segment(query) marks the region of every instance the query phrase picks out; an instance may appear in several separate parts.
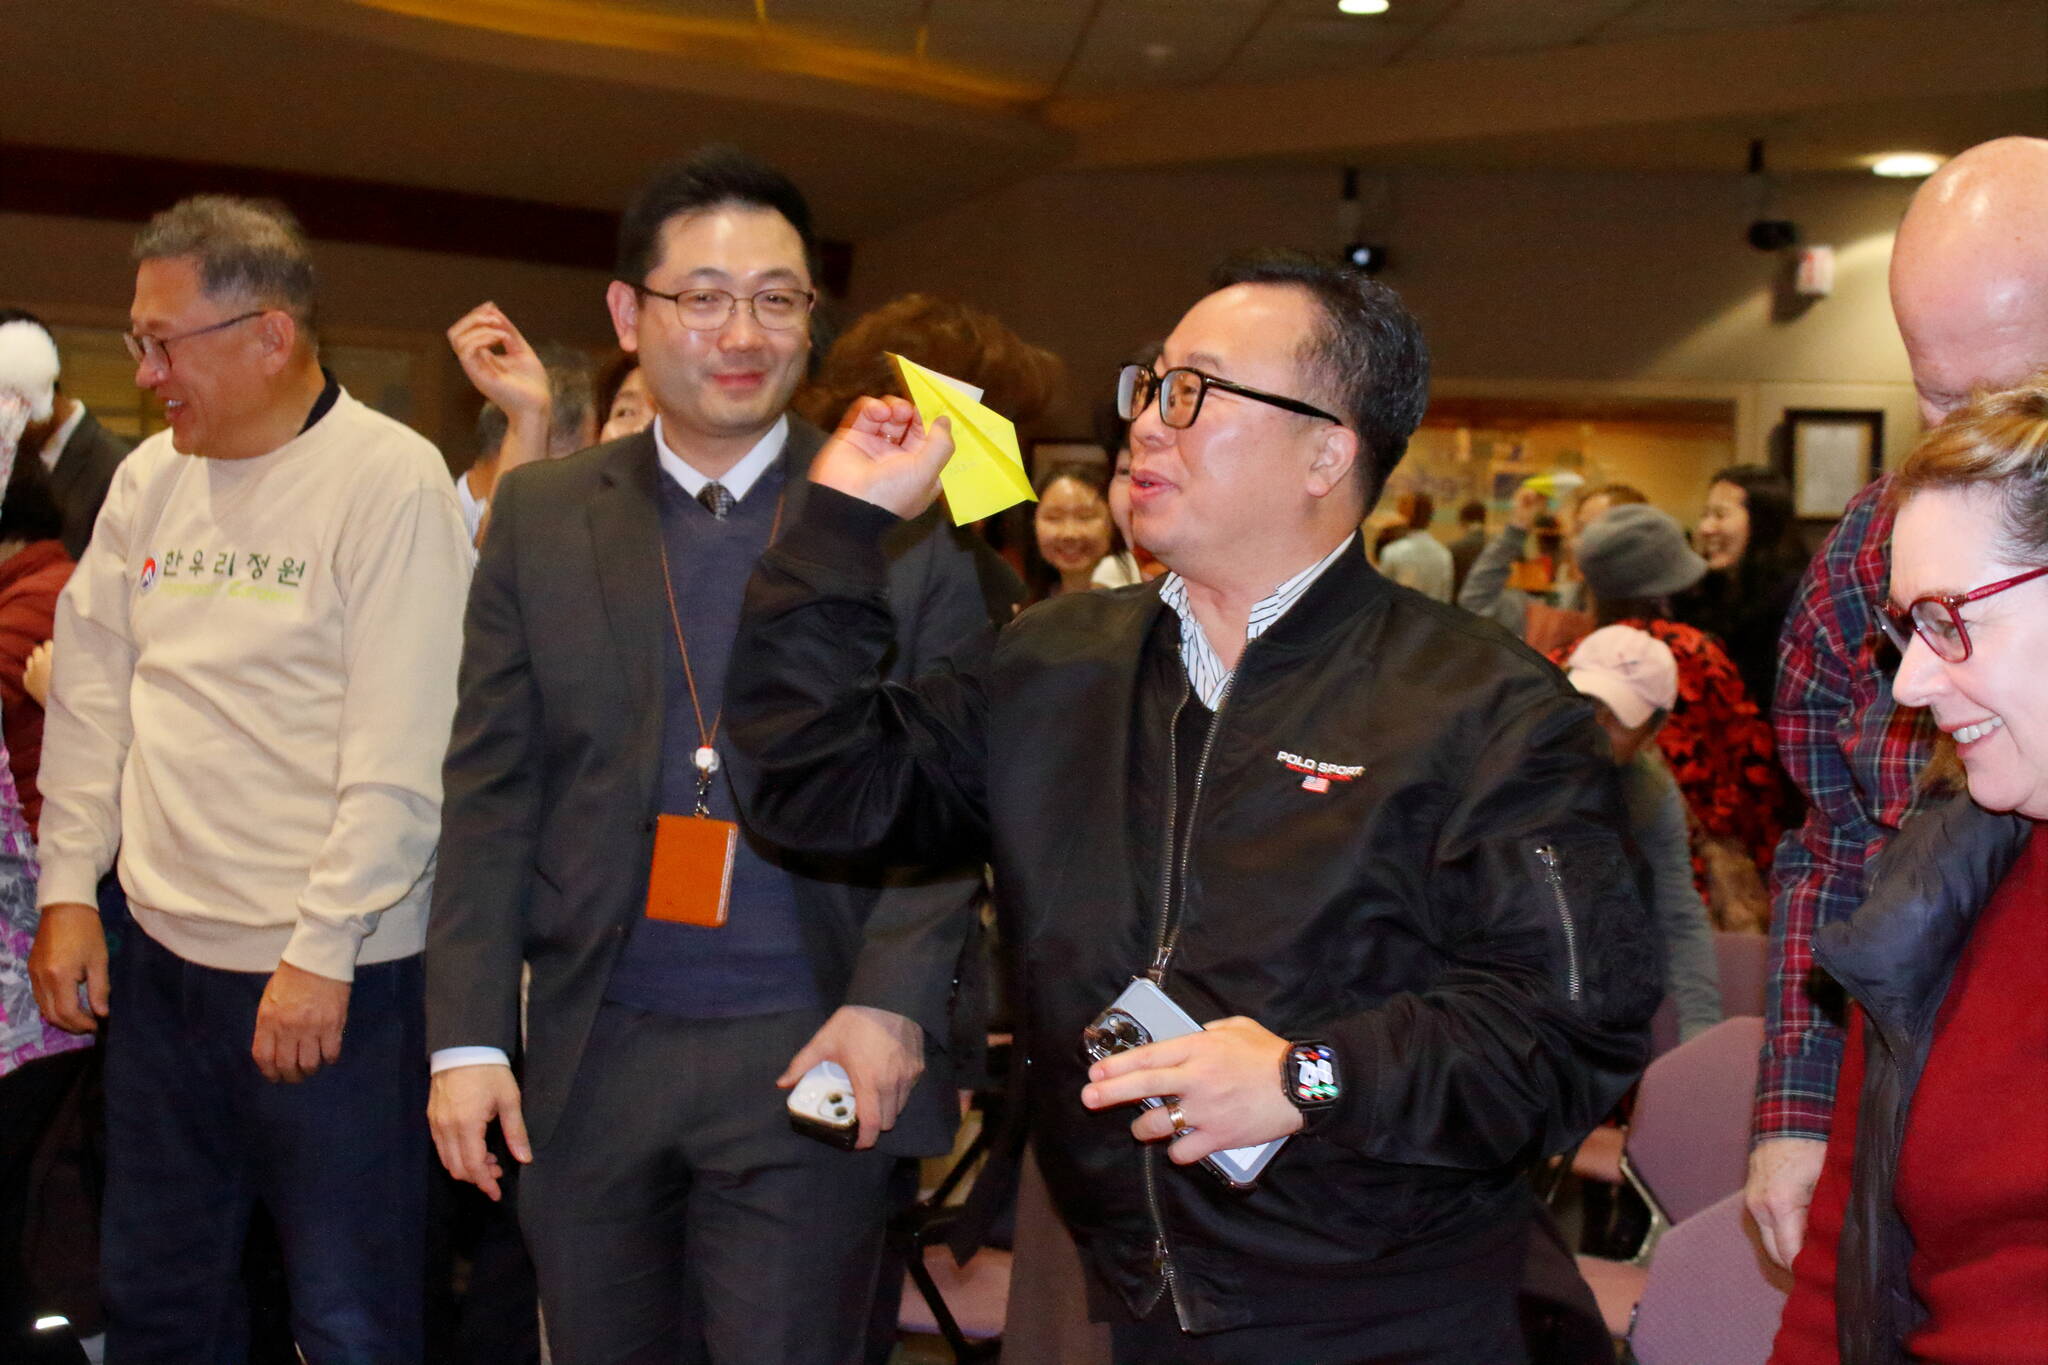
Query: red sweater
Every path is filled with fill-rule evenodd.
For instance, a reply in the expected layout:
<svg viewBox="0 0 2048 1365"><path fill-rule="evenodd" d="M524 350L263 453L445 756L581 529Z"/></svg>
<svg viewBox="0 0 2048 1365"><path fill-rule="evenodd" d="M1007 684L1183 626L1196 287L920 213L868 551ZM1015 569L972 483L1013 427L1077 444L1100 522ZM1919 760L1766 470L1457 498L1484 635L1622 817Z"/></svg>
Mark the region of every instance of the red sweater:
<svg viewBox="0 0 2048 1365"><path fill-rule="evenodd" d="M51 638L56 600L75 566L59 540L48 540L29 543L0 565L0 736L6 743L10 766L32 834L37 829L42 801L37 782L45 716L43 707L26 694L21 683L27 658L38 645Z"/></svg>
<svg viewBox="0 0 2048 1365"><path fill-rule="evenodd" d="M1909 1355L1947 1365L2016 1365L2048 1359L2048 839L2036 832L1976 923L1937 1016L1933 1043L1908 1116L1894 1199L1913 1236L1912 1288L1930 1315L1906 1342ZM1833 1292L1837 1246L1846 1208L1865 1055L1864 1020L1859 1009L1853 1017L1826 1159L1771 1365L1832 1365L1838 1358Z"/></svg>

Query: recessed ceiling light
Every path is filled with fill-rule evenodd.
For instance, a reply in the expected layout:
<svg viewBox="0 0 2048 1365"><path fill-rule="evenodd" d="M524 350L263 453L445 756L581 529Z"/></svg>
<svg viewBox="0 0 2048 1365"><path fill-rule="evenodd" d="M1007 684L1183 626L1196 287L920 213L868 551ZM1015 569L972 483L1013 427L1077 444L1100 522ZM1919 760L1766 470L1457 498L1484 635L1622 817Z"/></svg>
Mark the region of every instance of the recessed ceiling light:
<svg viewBox="0 0 2048 1365"><path fill-rule="evenodd" d="M1944 159L1937 155L1922 153L1896 153L1880 157L1871 162L1871 169L1876 175L1893 178L1921 178L1931 174L1940 167Z"/></svg>
<svg viewBox="0 0 2048 1365"><path fill-rule="evenodd" d="M1338 0L1338 8L1342 13L1356 15L1372 15L1386 13L1390 6L1390 0Z"/></svg>

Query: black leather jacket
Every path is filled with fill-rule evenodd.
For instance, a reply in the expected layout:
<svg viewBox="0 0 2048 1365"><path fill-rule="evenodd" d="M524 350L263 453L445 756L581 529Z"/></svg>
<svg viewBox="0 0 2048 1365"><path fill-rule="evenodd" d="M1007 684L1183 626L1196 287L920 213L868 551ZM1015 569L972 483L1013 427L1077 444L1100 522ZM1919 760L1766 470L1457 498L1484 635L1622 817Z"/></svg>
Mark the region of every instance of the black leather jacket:
<svg viewBox="0 0 2048 1365"><path fill-rule="evenodd" d="M1973 925L2025 845L2034 823L2016 815L1988 813L1963 796L1912 819L1887 846L1874 871L1871 894L1853 916L1816 933L1813 959L1865 1010L1865 1077L1858 1110L1850 1194L1840 1239L1835 1290L1841 1365L1906 1365L1905 1339L1926 1315L1910 1286L1913 1240L1893 1201L1897 1167L1911 1104L1930 1051L1936 1019Z"/></svg>
<svg viewBox="0 0 2048 1365"><path fill-rule="evenodd" d="M1329 1038L1339 1053L1344 1097L1323 1123L1290 1141L1250 1193L1231 1193L1198 1168L1175 1168L1129 1137L1130 1111L1094 1113L1081 1107L1080 1032L1154 957L1160 912L1156 858L1134 856L1132 801L1170 808L1140 771L1169 744L1144 718L1169 713L1184 675L1145 663L1177 647L1177 624L1153 585L1053 600L1006 629L987 667L898 687L877 682L890 631L873 547L887 514L819 490L801 530L765 557L750 588L726 700L741 793L757 826L799 847L988 848L1010 939L1021 951L1034 1137L1049 1188L1104 1280L1140 1313L1169 1288L1189 1330L1370 1313L1372 1296L1426 1293L1428 1272L1481 1257L1527 1231L1521 1171L1590 1130L1638 1074L1661 981L1655 939L1626 850L1615 769L1587 707L1548 664L1489 624L1386 582L1357 553L1341 556L1243 657L1204 748L1191 834L1179 939L1164 984L1198 1020L1245 1014L1284 1036ZM1302 763L1327 765L1328 791L1305 787Z"/></svg>

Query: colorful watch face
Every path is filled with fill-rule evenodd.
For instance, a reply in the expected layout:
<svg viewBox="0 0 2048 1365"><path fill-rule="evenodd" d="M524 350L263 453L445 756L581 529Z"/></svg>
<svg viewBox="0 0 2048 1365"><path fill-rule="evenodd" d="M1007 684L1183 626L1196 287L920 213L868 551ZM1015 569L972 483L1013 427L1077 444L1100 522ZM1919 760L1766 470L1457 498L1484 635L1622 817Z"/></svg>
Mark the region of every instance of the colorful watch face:
<svg viewBox="0 0 2048 1365"><path fill-rule="evenodd" d="M1332 1104L1340 1095L1334 1050L1329 1045L1310 1042L1293 1045L1288 1055L1287 1076L1289 1097L1299 1107L1316 1107Z"/></svg>

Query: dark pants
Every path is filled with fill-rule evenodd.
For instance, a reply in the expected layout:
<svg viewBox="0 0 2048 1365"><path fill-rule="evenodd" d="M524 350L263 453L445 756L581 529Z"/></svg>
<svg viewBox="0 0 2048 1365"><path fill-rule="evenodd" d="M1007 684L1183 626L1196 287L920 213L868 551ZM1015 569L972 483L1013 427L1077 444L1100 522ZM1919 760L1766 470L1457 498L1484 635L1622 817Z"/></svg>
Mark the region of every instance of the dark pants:
<svg viewBox="0 0 2048 1365"><path fill-rule="evenodd" d="M1469 1265L1413 1275L1413 1292L1394 1292L1384 1280L1374 1285L1373 1300L1390 1306L1375 1314L1323 1322L1259 1325L1199 1335L1182 1332L1167 1296L1142 1322L1119 1322L1112 1326L1113 1359L1120 1365L1391 1365L1522 1365L1528 1358L1516 1305L1526 1249L1519 1239ZM1328 1296L1333 1310L1344 1307L1341 1289Z"/></svg>
<svg viewBox="0 0 2048 1365"><path fill-rule="evenodd" d="M92 1050L76 1050L34 1060L0 1078L0 1361L84 1361L70 1331L38 1331L33 1324L53 1306L24 1258L38 1151L54 1121L95 1060ZM89 1266L90 1226L81 1233Z"/></svg>
<svg viewBox="0 0 2048 1365"><path fill-rule="evenodd" d="M892 1159L876 1151L842 1152L791 1130L776 1078L822 1020L814 1011L739 1019L683 1020L606 1003L598 1013L561 1121L523 1178L519 1212L532 1250L553 1359L573 1365L677 1365L681 1362L841 1365L859 1358L881 1247Z"/></svg>
<svg viewBox="0 0 2048 1365"><path fill-rule="evenodd" d="M269 974L222 971L185 962L138 929L117 961L108 1025L105 1087L110 1152L102 1248L110 1365L150 1362L235 1365L248 1351L248 1305L239 1266L253 1205L260 1200L273 1216L283 1250L294 1337L311 1365L419 1362L423 1354L424 1223L429 1155L420 958L358 968L351 993L341 1058L298 1085L266 1082L250 1057L256 1011Z"/></svg>

